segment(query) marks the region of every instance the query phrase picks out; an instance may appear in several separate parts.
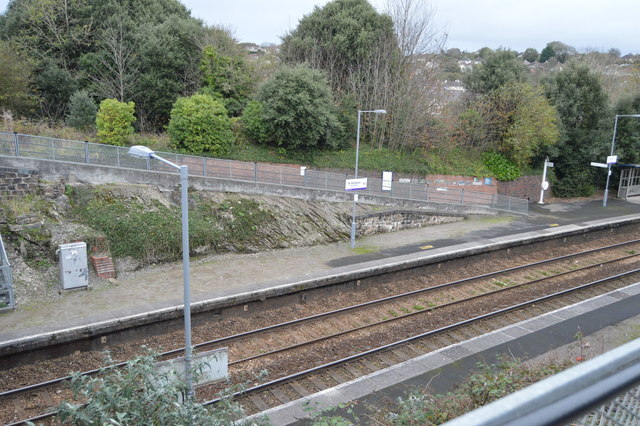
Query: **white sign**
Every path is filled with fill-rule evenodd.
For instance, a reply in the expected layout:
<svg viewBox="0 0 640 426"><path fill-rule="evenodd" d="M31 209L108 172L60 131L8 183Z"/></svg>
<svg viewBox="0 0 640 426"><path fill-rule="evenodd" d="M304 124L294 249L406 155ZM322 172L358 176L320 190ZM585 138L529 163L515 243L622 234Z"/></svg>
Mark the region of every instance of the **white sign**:
<svg viewBox="0 0 640 426"><path fill-rule="evenodd" d="M192 377L194 386L211 383L228 377L228 348L225 347L195 354L193 355L191 363L192 369L198 371L197 377ZM160 375L154 376L152 380L156 382L156 386L160 387L164 387L171 383L180 382L185 381L186 365L184 356L173 359L159 362L155 364L156 370ZM178 395L179 401L183 401L184 395Z"/></svg>
<svg viewBox="0 0 640 426"><path fill-rule="evenodd" d="M350 191L367 189L367 178L359 178L357 179L347 179L345 182L345 190Z"/></svg>
<svg viewBox="0 0 640 426"><path fill-rule="evenodd" d="M611 156L607 156L607 164L616 164L617 162L617 156L615 155Z"/></svg>
<svg viewBox="0 0 640 426"><path fill-rule="evenodd" d="M554 163L552 162L547 162L547 167L554 167Z"/></svg>
<svg viewBox="0 0 640 426"><path fill-rule="evenodd" d="M305 176L306 170L307 168L305 166L301 166L300 169L300 176Z"/></svg>
<svg viewBox="0 0 640 426"><path fill-rule="evenodd" d="M390 171L383 171L382 176L382 188L380 188L384 191L391 191L392 189L392 172Z"/></svg>
<svg viewBox="0 0 640 426"><path fill-rule="evenodd" d="M591 162L590 165L592 166L604 168L608 168L608 165L603 163Z"/></svg>
<svg viewBox="0 0 640 426"><path fill-rule="evenodd" d="M549 186L549 182L547 181L542 182L542 186L541 184L543 190L548 190Z"/></svg>
<svg viewBox="0 0 640 426"><path fill-rule="evenodd" d="M400 178L399 181L399 183L411 183L411 179L409 178Z"/></svg>

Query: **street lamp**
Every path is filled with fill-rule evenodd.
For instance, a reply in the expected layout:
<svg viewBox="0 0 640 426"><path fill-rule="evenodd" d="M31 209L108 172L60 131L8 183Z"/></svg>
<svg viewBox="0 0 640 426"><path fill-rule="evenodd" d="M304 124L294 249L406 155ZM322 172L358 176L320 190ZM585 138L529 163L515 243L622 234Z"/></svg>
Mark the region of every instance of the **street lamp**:
<svg viewBox="0 0 640 426"><path fill-rule="evenodd" d="M180 174L181 192L181 211L182 233L183 273L184 305L185 350L185 377L187 388L187 398L192 398L193 394L193 386L191 374L192 349L191 334L190 271L188 221L188 166L184 165L180 166L161 157L154 153L154 151L145 146L136 145L131 147L129 151L130 155L148 160L154 158L166 164L179 170Z"/></svg>
<svg viewBox="0 0 640 426"><path fill-rule="evenodd" d="M631 114L629 115L616 115L614 122L614 129L611 147L610 157L614 155L615 141L617 129L618 117L633 117L640 118L640 114ZM611 163L607 162L607 167L608 169L605 189L603 201L603 207L606 207L607 203L608 194L609 180L611 172Z"/></svg>
<svg viewBox="0 0 640 426"><path fill-rule="evenodd" d="M360 130L361 114L363 113L386 114L386 110L382 109L378 109L376 110L358 110L357 129L356 159L355 160L355 178L358 179L358 168L359 150ZM355 242L356 220L356 203L358 194L354 191L353 208L353 212L351 228L351 249L355 248Z"/></svg>

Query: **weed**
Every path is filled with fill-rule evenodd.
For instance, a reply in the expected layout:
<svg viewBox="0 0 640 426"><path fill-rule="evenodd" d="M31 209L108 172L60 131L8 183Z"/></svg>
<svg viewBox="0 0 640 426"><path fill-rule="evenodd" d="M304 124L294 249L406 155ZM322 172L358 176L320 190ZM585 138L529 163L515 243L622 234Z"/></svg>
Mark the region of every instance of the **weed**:
<svg viewBox="0 0 640 426"><path fill-rule="evenodd" d="M420 311L426 309L424 306L417 304L413 306L413 310L416 311Z"/></svg>
<svg viewBox="0 0 640 426"><path fill-rule="evenodd" d="M626 254L633 255L637 254L638 253L634 250L629 250L625 252Z"/></svg>
<svg viewBox="0 0 640 426"><path fill-rule="evenodd" d="M405 314L409 314L411 312L410 309L409 309L405 307L402 307L398 309Z"/></svg>
<svg viewBox="0 0 640 426"><path fill-rule="evenodd" d="M399 313L394 310L388 310L387 313L393 318L395 318L399 316Z"/></svg>

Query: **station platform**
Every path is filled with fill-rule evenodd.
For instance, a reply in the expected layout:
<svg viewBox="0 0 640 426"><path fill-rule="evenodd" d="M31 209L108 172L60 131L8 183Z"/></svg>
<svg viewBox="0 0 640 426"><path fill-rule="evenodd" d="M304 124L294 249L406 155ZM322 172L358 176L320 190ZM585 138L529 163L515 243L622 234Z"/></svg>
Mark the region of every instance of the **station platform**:
<svg viewBox="0 0 640 426"><path fill-rule="evenodd" d="M513 237L550 231L563 227L624 218L640 217L640 203L611 199L607 207L603 207L601 198L567 202L553 202L542 205L532 203L528 217L490 217L474 218L455 223L438 225L359 238L354 251L348 241L322 246L287 249L249 254L222 254L193 259L191 263L191 297L194 305L217 299L226 299L257 292L289 287L298 283L382 266L391 262L414 261L418 259ZM0 315L0 347L14 341L55 334L96 324L119 322L128 317L148 316L158 311L181 310L183 297L182 262L177 262L152 267L122 276L115 280L90 281L89 290L69 292L54 302L21 307L19 299L15 310Z"/></svg>

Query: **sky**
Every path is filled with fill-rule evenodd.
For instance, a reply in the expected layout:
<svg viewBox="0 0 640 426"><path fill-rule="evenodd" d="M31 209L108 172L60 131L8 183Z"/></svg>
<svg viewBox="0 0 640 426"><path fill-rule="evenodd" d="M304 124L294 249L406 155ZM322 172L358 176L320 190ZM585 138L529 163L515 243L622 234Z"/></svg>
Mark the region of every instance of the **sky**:
<svg viewBox="0 0 640 426"><path fill-rule="evenodd" d="M551 41L559 41L574 47L580 51L593 50L607 51L615 47L624 55L628 53L640 54L640 1L632 0L424 0L435 8L435 25L448 34L446 47L470 51L476 51L485 46L493 49L508 48L519 51L532 47L540 51ZM303 16L312 12L315 6L323 6L329 0L181 0L191 11L193 16L201 19L209 25L221 25L232 30L235 38L242 42L265 43L279 43L280 37L296 27L297 23ZM381 12L387 0L369 0ZM8 0L0 0L0 10L5 11Z"/></svg>

